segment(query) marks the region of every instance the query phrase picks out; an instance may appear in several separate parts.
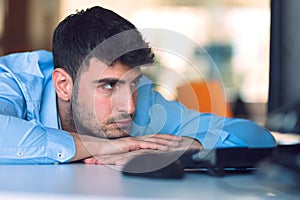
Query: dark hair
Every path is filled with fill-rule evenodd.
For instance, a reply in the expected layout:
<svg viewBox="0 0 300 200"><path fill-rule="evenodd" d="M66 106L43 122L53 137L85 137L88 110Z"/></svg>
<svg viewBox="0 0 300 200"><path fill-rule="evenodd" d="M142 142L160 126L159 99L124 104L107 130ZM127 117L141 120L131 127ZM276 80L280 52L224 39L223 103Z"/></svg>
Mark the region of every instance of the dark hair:
<svg viewBox="0 0 300 200"><path fill-rule="evenodd" d="M89 58L94 56L105 62L109 65L112 65L115 61L119 61L124 64L133 67L154 62L154 55L150 47L143 39L140 33L132 23L110 10L97 6L89 9L80 11L65 18L54 31L52 49L55 68L64 68L70 75L74 81L86 67L86 62L88 62ZM118 38L111 41L112 37ZM124 38L123 33L126 33ZM117 53L111 53L115 51Z"/></svg>

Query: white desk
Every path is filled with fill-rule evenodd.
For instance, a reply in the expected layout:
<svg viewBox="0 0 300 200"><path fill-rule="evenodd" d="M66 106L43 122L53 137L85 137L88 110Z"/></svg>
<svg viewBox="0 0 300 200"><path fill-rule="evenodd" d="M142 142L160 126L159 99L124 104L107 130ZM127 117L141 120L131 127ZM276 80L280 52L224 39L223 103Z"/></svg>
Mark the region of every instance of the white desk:
<svg viewBox="0 0 300 200"><path fill-rule="evenodd" d="M62 199L158 199L287 199L291 200L295 199L299 199L300 193L296 192L288 193L281 190L276 190L262 184L255 174L237 175L231 175L223 177L214 177L201 173L187 173L183 179L179 180L166 180L124 176L117 170L107 166L88 165L80 164L68 164L64 165L0 165L0 199L10 200L11 199L53 199L57 200Z"/></svg>

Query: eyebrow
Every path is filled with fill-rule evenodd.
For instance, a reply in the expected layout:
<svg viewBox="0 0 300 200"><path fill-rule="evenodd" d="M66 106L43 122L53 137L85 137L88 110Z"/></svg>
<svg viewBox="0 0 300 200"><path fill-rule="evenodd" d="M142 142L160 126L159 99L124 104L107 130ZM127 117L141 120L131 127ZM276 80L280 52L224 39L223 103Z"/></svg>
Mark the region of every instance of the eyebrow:
<svg viewBox="0 0 300 200"><path fill-rule="evenodd" d="M125 82L126 81L115 78L103 78L105 79L101 79L92 81L92 83L97 83L95 84L104 83L119 83L124 84ZM140 74L134 79L131 81L133 82L142 78L143 76L142 72L141 74Z"/></svg>

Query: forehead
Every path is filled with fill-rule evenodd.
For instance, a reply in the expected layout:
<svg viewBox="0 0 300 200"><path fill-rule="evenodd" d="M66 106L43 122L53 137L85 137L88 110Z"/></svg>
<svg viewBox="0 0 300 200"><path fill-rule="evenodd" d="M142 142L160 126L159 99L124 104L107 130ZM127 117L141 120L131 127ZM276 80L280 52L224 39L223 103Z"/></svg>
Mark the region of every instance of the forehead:
<svg viewBox="0 0 300 200"><path fill-rule="evenodd" d="M120 62L116 62L111 66L109 66L103 62L96 58L91 58L89 62L88 70L83 73L84 78L87 78L93 80L106 78L110 78L125 79L123 80L129 79L133 79L140 75L141 73L140 67L130 67L127 65L123 64Z"/></svg>

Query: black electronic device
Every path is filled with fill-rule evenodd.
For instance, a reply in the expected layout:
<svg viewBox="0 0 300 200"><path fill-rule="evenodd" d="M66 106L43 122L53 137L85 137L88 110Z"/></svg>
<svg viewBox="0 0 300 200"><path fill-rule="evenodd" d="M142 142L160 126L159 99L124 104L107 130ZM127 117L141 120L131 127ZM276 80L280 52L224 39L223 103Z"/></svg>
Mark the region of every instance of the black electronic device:
<svg viewBox="0 0 300 200"><path fill-rule="evenodd" d="M234 147L232 148L218 148L210 150L196 150L180 151L160 153L150 153L138 155L129 161L124 167L122 171L123 175L157 178L183 178L185 170L192 169L205 170L210 174L216 176L224 176L227 170L231 171L235 170L242 171L240 170L247 171L252 170L257 168L257 164L263 160L271 156L274 148L254 148Z"/></svg>
<svg viewBox="0 0 300 200"><path fill-rule="evenodd" d="M217 176L221 176L225 175L226 171L251 171L256 169L259 162L269 157L271 157L273 152L275 148L258 148L236 147L232 147L230 148L218 148L211 150L202 150L192 155L192 157L186 156L185 155L180 158L181 161L186 168L202 168L207 169L210 174Z"/></svg>
<svg viewBox="0 0 300 200"><path fill-rule="evenodd" d="M300 19L300 11L299 13L300 4L300 0L271 0L270 11L271 11L270 48L270 62L269 85L268 114L266 121L266 128L280 133L293 133L300 134L300 82L299 78L300 74L300 38L299 36L300 26L297 25ZM271 158L263 161L259 166L259 172L262 182L266 182L268 185L277 189L291 190L295 189L299 192L300 184L300 145L298 140L298 143L287 145L279 145L274 152Z"/></svg>
<svg viewBox="0 0 300 200"><path fill-rule="evenodd" d="M292 104L283 106L270 112L265 125L267 129L278 132L283 133L300 133L300 100L299 102Z"/></svg>
<svg viewBox="0 0 300 200"><path fill-rule="evenodd" d="M279 145L273 153L271 157L260 162L258 168L258 176L261 180L264 183L268 186L273 188L291 192L298 191L299 195L300 183L300 143L296 144L290 145Z"/></svg>
<svg viewBox="0 0 300 200"><path fill-rule="evenodd" d="M269 85L268 112L269 116L267 119L267 128L272 131L295 133L300 133L300 86L300 82L299 78L300 74L300 39L299 34L300 30L300 26L298 26L300 18L300 11L299 13L300 4L300 0L271 0L270 10L271 12L270 47L270 62Z"/></svg>
<svg viewBox="0 0 300 200"><path fill-rule="evenodd" d="M269 85L268 116L266 120L266 128L280 133L293 133L300 134L300 91L299 87L300 83L300 39L299 35L300 27L298 25L300 18L300 11L299 13L300 4L300 0L271 0L271 8L270 51L270 64ZM279 145L276 149L271 158L266 160L259 165L259 172L263 181L267 182L267 185L279 188L289 189L296 188L299 192L300 184L300 143L289 145Z"/></svg>
<svg viewBox="0 0 300 200"><path fill-rule="evenodd" d="M154 178L175 179L179 179L183 178L185 172L183 164L177 159L183 155L184 152L179 152L165 153L147 153L139 155L133 158L123 167L122 172L124 175L135 176ZM190 156L190 154L184 154L186 156Z"/></svg>

